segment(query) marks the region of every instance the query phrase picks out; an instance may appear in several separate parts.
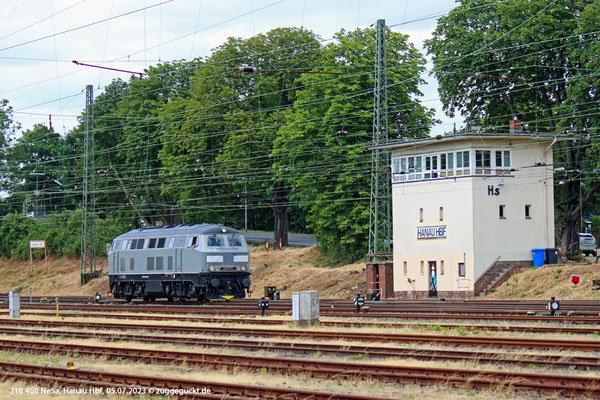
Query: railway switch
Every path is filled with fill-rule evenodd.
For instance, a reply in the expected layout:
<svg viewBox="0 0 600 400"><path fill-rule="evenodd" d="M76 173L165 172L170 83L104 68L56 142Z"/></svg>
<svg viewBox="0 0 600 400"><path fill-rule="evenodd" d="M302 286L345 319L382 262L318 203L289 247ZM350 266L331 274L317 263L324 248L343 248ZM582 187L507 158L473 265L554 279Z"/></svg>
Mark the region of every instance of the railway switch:
<svg viewBox="0 0 600 400"><path fill-rule="evenodd" d="M258 308L261 309L261 316L265 316L266 312L266 311L269 307L269 300L264 297L262 297L260 301L258 303Z"/></svg>

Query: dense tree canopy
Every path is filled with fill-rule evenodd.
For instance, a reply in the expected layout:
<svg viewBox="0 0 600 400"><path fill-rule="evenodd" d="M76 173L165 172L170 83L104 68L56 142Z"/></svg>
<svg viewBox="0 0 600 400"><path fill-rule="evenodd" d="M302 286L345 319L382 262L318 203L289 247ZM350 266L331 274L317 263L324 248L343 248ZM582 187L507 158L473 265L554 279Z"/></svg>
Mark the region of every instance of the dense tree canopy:
<svg viewBox="0 0 600 400"><path fill-rule="evenodd" d="M371 143L374 94L373 61L375 57L375 35L372 29L343 32L336 35L337 40L324 48L319 62L330 72L341 73L345 75L306 74L299 80L303 87L298 92L290 122L279 129L274 155L278 174L292 189L291 200L308 211L307 220L309 228L316 234L320 244L338 257L345 259L355 259L365 255L368 236L371 154L366 146ZM388 69L387 73L389 110L388 123L391 140L426 135L432 122L431 113L414 99L420 95L418 87L424 62L423 58L406 40L406 36L388 31L386 38Z"/></svg>
<svg viewBox="0 0 600 400"><path fill-rule="evenodd" d="M445 17L440 18L432 39L425 43L434 61L434 73L440 84L440 95L446 111L451 115L458 112L469 122L484 126L489 131L507 131L509 121L514 118L522 120L527 131L582 135L584 139L577 144L564 141L563 148L555 156L555 168L562 164L568 172L559 178L565 183L557 187L558 221L562 228L562 247L566 250L577 246L581 212L579 200L583 201L586 210L598 213L596 197L600 182L597 178L598 160L598 135L600 131L598 85L598 55L600 23L600 6L597 1L570 0L557 2L541 0L518 0L506 2L491 0L464 0Z"/></svg>

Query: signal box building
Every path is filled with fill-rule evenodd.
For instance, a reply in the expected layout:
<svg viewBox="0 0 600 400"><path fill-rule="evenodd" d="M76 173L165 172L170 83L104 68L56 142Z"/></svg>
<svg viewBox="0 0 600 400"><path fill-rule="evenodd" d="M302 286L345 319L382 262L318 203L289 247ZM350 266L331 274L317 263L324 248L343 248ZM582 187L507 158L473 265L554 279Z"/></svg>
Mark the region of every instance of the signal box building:
<svg viewBox="0 0 600 400"><path fill-rule="evenodd" d="M479 134L469 133L386 144L377 147L391 150L393 234L393 295L400 298L455 297L473 296L484 290L500 271L512 268L516 265L532 265L532 249L554 248L553 146L557 140L556 136L522 134Z"/></svg>

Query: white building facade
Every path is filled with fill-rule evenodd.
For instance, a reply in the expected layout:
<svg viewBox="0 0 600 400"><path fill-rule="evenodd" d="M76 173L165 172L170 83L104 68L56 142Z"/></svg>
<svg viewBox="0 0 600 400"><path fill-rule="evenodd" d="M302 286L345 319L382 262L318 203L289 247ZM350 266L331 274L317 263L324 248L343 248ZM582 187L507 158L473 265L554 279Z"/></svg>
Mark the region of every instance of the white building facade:
<svg viewBox="0 0 600 400"><path fill-rule="evenodd" d="M533 249L554 248L553 146L557 139L553 136L517 134L458 134L436 138L387 144L382 146L392 151L393 270L394 296L403 298L454 297L473 296L477 282L489 273L494 266L504 262L517 262L531 265Z"/></svg>

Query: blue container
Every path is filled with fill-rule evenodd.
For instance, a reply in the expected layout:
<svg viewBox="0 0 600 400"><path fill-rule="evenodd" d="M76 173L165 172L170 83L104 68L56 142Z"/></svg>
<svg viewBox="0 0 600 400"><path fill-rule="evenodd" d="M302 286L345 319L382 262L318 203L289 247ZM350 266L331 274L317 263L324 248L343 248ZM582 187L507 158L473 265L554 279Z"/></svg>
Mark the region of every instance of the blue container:
<svg viewBox="0 0 600 400"><path fill-rule="evenodd" d="M544 265L545 255L546 249L532 249L533 255L533 266L538 267Z"/></svg>

